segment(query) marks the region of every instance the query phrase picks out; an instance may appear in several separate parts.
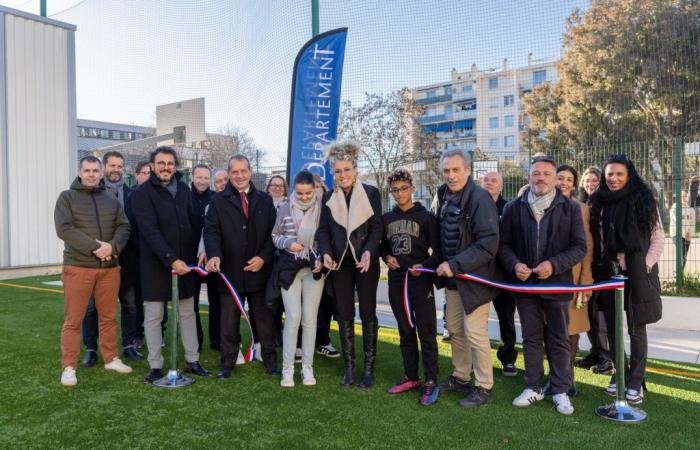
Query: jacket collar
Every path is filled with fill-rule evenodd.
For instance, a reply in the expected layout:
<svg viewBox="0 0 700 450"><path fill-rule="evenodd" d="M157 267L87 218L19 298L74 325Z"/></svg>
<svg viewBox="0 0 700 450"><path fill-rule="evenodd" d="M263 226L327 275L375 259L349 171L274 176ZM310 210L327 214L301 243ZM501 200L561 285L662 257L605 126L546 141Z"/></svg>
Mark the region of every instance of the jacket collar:
<svg viewBox="0 0 700 450"><path fill-rule="evenodd" d="M557 204L564 203L566 199L565 198L559 189L559 188L555 187L556 193L554 198L548 210ZM531 188L529 186L521 196L518 200L528 205L528 201L527 197Z"/></svg>
<svg viewBox="0 0 700 450"><path fill-rule="evenodd" d="M240 199L240 193L229 181L224 189L221 193L222 196L236 198ZM254 196L257 190L252 182L250 182L248 191L247 195L249 199Z"/></svg>
<svg viewBox="0 0 700 450"><path fill-rule="evenodd" d="M460 208L464 208L468 203L469 199L476 187L475 183L470 175L466 183L461 192L460 204ZM447 185L448 184L444 184L439 188L438 192L442 191L443 201L452 194Z"/></svg>
<svg viewBox="0 0 700 450"><path fill-rule="evenodd" d="M90 188L83 185L79 176L77 176L70 185L70 189L73 190L89 192L96 191L102 191L106 190L103 178L95 188Z"/></svg>

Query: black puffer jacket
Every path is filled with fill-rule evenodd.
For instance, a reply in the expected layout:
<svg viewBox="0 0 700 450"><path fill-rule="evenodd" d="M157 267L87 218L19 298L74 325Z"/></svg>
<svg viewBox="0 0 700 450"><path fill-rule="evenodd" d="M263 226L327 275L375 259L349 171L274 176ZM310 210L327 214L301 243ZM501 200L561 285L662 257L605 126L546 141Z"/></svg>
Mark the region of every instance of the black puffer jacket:
<svg viewBox="0 0 700 450"><path fill-rule="evenodd" d="M499 244L499 226L498 213L495 204L487 191L476 185L470 176L463 190L458 210L452 210L451 215L458 217L459 233L457 252L453 257L445 257L453 273L470 273L492 280L496 265L496 256ZM489 302L495 297L497 290L488 286L475 282L459 279L455 279L456 286L460 294L466 314L470 314L478 307ZM442 212L448 190L446 185L442 185L438 190L438 200L437 217L441 224L441 231L443 222L450 219ZM446 248L443 244L443 253Z"/></svg>

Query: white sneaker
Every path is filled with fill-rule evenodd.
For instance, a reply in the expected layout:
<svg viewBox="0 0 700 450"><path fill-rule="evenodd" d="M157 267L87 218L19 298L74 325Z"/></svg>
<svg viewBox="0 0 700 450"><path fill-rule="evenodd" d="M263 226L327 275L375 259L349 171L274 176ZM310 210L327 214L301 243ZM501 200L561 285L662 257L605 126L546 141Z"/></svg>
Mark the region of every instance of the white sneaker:
<svg viewBox="0 0 700 450"><path fill-rule="evenodd" d="M302 381L304 385L311 386L316 385L316 380L314 376L312 366L306 365L302 365Z"/></svg>
<svg viewBox="0 0 700 450"><path fill-rule="evenodd" d="M529 388L526 388L518 397L513 400L512 404L517 407L525 407L529 406L534 403L540 401L544 399L544 394L540 391L536 391Z"/></svg>
<svg viewBox="0 0 700 450"><path fill-rule="evenodd" d="M246 363L245 358L241 350L239 350L236 362L235 364L238 365L242 365Z"/></svg>
<svg viewBox="0 0 700 450"><path fill-rule="evenodd" d="M263 359L261 349L261 345L260 343L256 343L254 346L254 349L256 357L255 360L262 362L264 362Z"/></svg>
<svg viewBox="0 0 700 450"><path fill-rule="evenodd" d="M126 365L116 356L110 363L104 366L105 370L109 370L117 372L123 374L127 374L132 372L132 368Z"/></svg>
<svg viewBox="0 0 700 450"><path fill-rule="evenodd" d="M63 370L61 377L61 384L64 386L75 386L77 383L76 370L71 366L66 366Z"/></svg>
<svg viewBox="0 0 700 450"><path fill-rule="evenodd" d="M303 353L301 349L302 348L297 348L295 352L294 362L297 363L302 363Z"/></svg>
<svg viewBox="0 0 700 450"><path fill-rule="evenodd" d="M280 382L280 386L285 387L286 387L290 388L295 386L293 375L294 375L294 368L285 367L282 371L282 377Z"/></svg>
<svg viewBox="0 0 700 450"><path fill-rule="evenodd" d="M559 394L555 394L552 398L553 403L555 406L558 413L565 415L570 415L574 413L574 408L570 401L569 396L565 393L561 393Z"/></svg>

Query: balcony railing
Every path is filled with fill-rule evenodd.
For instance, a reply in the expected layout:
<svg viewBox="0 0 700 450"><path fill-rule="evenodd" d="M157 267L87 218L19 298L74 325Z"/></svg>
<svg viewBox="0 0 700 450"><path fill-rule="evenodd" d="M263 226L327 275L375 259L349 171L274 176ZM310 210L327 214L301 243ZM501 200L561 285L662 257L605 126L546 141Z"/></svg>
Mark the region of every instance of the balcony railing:
<svg viewBox="0 0 700 450"><path fill-rule="evenodd" d="M443 122L448 120L452 120L452 117L448 118L445 114L440 114L442 115L425 116L421 117L418 121L422 124L426 124L439 122Z"/></svg>
<svg viewBox="0 0 700 450"><path fill-rule="evenodd" d="M451 93L446 95L436 96L427 98L419 99L415 101L420 104L427 105L445 102L450 102L452 101L452 97Z"/></svg>

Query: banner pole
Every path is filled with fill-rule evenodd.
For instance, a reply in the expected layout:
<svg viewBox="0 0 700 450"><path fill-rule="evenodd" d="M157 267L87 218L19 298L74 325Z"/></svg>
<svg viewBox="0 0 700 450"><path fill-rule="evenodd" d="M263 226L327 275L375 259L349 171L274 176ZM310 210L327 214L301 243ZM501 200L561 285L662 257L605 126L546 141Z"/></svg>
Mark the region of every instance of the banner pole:
<svg viewBox="0 0 700 450"><path fill-rule="evenodd" d="M615 337L616 359L615 363L616 369L616 399L614 403L596 408L595 413L599 416L614 421L622 423L639 423L646 419L647 415L644 411L628 404L625 397L625 359L624 336L624 288L619 288L615 290ZM625 276L620 275L613 277L617 280L626 280Z"/></svg>
<svg viewBox="0 0 700 450"><path fill-rule="evenodd" d="M170 316L171 336L170 368L167 374L162 378L153 383L155 386L169 388L177 388L190 385L196 381L192 378L183 375L179 372L177 363L178 357L177 353L178 343L179 301L178 276L174 271L171 274L171 303L173 308L173 312ZM163 308L168 308L166 303Z"/></svg>

